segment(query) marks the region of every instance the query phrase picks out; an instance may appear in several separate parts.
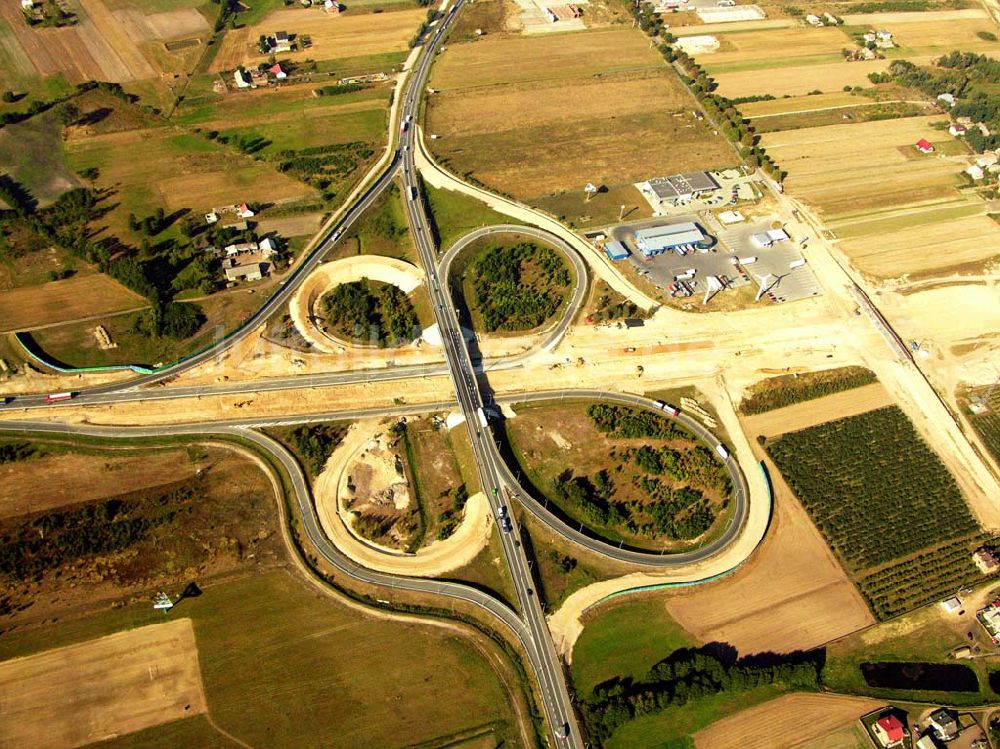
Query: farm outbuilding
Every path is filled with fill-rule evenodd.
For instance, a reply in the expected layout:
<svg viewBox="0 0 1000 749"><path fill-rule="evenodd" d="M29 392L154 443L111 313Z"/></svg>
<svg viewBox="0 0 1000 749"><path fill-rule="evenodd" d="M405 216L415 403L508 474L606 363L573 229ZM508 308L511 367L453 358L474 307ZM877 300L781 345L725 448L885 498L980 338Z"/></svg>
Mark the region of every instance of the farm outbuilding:
<svg viewBox="0 0 1000 749"><path fill-rule="evenodd" d="M775 242L788 240L789 236L784 229L773 229L762 232L759 232L752 235L752 239L753 243L762 248L770 248Z"/></svg>

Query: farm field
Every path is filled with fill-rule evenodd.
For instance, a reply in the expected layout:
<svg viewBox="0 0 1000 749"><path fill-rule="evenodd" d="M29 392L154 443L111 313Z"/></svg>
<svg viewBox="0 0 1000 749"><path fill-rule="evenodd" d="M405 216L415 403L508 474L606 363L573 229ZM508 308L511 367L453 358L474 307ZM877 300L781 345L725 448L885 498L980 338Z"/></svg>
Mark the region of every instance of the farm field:
<svg viewBox="0 0 1000 749"><path fill-rule="evenodd" d="M837 59L811 64L786 66L766 69L766 73L761 69L739 70L731 72L718 72L712 76L718 84L717 93L728 98L768 94L778 97L788 96L799 97L816 90L826 93L841 91L845 86L870 86L868 73L885 71L890 63L889 59L845 63L838 55ZM701 60L707 61L709 56L700 56ZM845 38L845 47L850 42ZM911 58L915 63L919 60Z"/></svg>
<svg viewBox="0 0 1000 749"><path fill-rule="evenodd" d="M271 35L277 30L286 30L291 34L310 36L313 44L310 48L282 54L282 58L295 62L310 59L321 60L405 51L409 40L426 17L426 9L410 7L406 9L377 14L329 16L320 9L300 9L278 10L267 15L258 22L226 33L216 57L209 68L210 72L229 71L240 65L254 65L267 59L256 47L260 34Z"/></svg>
<svg viewBox="0 0 1000 749"><path fill-rule="evenodd" d="M143 308L149 304L146 300L109 277L98 273L78 273L67 279L46 283L40 286L29 286L0 292L0 325L7 331L25 330L35 327L128 310Z"/></svg>
<svg viewBox="0 0 1000 749"><path fill-rule="evenodd" d="M906 416L897 407L887 407L768 439L766 449L817 526L880 618L903 612L935 598L968 573L971 563L968 556L979 541L980 530L950 472L917 434ZM908 582L906 570L925 569L918 585ZM948 524L939 523L942 515L949 517Z"/></svg>
<svg viewBox="0 0 1000 749"><path fill-rule="evenodd" d="M568 404L519 404L516 417L504 422L511 453L536 494L547 498L558 513L608 539L645 548L670 551L698 548L722 531L731 516L729 476L708 448L697 443L689 433L666 418L641 408L572 402Z"/></svg>
<svg viewBox="0 0 1000 749"><path fill-rule="evenodd" d="M109 635L127 638L144 626L165 621L148 603L157 589L176 595L189 581L197 580L201 594L181 600L170 616L192 621L205 700L177 699L182 718L207 707L211 723L250 745L288 748L321 744L334 734L343 747L394 746L403 735L407 742L445 744L466 733L491 737L495 744L521 745L518 717L525 712L517 675L488 640L452 629L393 621L363 612L305 580L288 559L270 481L246 459L222 448L197 445L140 450L130 455L93 446L72 449L42 442L35 447L53 454L13 463L40 483L55 461L74 461L80 479L131 470L137 460L150 455L150 469L161 476L166 455L185 471L151 489L122 481L124 491L3 521L3 537L11 536L11 523L27 521L36 537L38 527L46 527L49 547L70 548L68 533L81 532L95 546L104 536L93 531L107 502L138 523L149 536L118 551L84 554L34 587L28 606L6 613L0 647L0 673L29 661L11 660L91 641ZM120 737L112 747L232 745L202 719L190 718L165 728L165 739L152 740L146 732ZM109 696L112 683L98 674L79 670L81 682L51 669L77 697L82 711L90 691ZM148 511L150 507L177 508L177 501L193 503L193 512L174 512L166 525ZM147 650L139 650L143 683L149 683ZM92 741L116 732L100 725ZM94 702L94 709L114 709L118 702ZM124 732L141 726L125 726L128 713L118 710ZM186 740L195 735L194 744L170 744L169 737ZM201 478L186 476L187 467L201 468ZM17 741L15 745L56 745L45 741ZM135 687L127 695L138 701L144 690ZM50 501L62 495L62 488L52 487ZM77 720L77 731L95 727Z"/></svg>
<svg viewBox="0 0 1000 749"><path fill-rule="evenodd" d="M764 414L748 417L747 426L753 433L770 437L819 425L835 419L858 415L893 404L892 399L880 383L874 383L839 393L770 411Z"/></svg>
<svg viewBox="0 0 1000 749"><path fill-rule="evenodd" d="M967 163L967 158L918 154L912 144L925 137L945 148L955 142L948 134L938 134L930 125L940 119L935 115L827 126L763 134L763 145L788 174L785 183L789 191L811 205L840 239L839 246L862 272L881 278L915 275L936 275L951 269L976 268L997 256L992 244L997 231L996 224L985 215L985 204L977 197L958 193L959 174Z"/></svg>
<svg viewBox="0 0 1000 749"><path fill-rule="evenodd" d="M751 415L759 414L871 384L876 381L874 373L861 367L845 367L835 369L771 377L752 384L744 393L738 408L741 413Z"/></svg>
<svg viewBox="0 0 1000 749"><path fill-rule="evenodd" d="M4 696L4 742L12 746L45 746L54 749L69 749L106 738L197 715L207 710L191 619L180 619L109 635L103 638L0 663L0 691Z"/></svg>
<svg viewBox="0 0 1000 749"><path fill-rule="evenodd" d="M766 746L770 749L792 749L803 746L821 746L825 749L841 748L866 749L870 745L856 719L884 704L876 700L832 695L798 693L786 695L727 717L700 730L692 737L695 749L738 749L753 745ZM833 742L845 730L854 740L839 745Z"/></svg>
<svg viewBox="0 0 1000 749"><path fill-rule="evenodd" d="M727 642L745 653L770 651L779 652L820 647L827 642L870 625L873 619L867 607L824 540L778 473L771 470L776 502L771 529L755 556L737 572L710 585L676 591L666 596L666 609L676 622L704 642Z"/></svg>
<svg viewBox="0 0 1000 749"><path fill-rule="evenodd" d="M33 458L28 469L18 462L0 463L0 518L40 512L57 507L86 502L118 494L126 494L193 478L201 466L196 462L190 461L187 453L179 448L145 452L140 455L101 455L99 460L93 454L48 450Z"/></svg>
<svg viewBox="0 0 1000 749"><path fill-rule="evenodd" d="M524 36L490 36L476 42L451 45L435 66L430 84L434 89L426 119L427 132L442 136L431 143L436 157L452 171L531 203L564 193L579 191L589 181L613 191L652 176L702 168L719 168L735 164L735 155L723 139L714 135L690 113L691 98L639 31L611 28L568 34ZM585 221L590 207L582 203L565 208L569 219Z"/></svg>

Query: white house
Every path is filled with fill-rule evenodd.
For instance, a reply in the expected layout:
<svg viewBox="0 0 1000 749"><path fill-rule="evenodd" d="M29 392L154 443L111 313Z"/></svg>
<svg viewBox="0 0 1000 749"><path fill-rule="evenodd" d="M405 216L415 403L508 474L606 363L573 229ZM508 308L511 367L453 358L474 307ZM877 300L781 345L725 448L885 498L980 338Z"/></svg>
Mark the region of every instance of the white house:
<svg viewBox="0 0 1000 749"><path fill-rule="evenodd" d="M277 251L277 246L273 239L266 237L260 241L258 246L265 258L273 256Z"/></svg>
<svg viewBox="0 0 1000 749"><path fill-rule="evenodd" d="M959 137L964 136L968 129L963 125L959 123L952 123L949 127L949 133L954 136Z"/></svg>
<svg viewBox="0 0 1000 749"><path fill-rule="evenodd" d="M965 171L972 179L977 181L984 179L984 171L980 166L976 165L970 165Z"/></svg>
<svg viewBox="0 0 1000 749"><path fill-rule="evenodd" d="M218 222L219 218L218 214L214 212L210 212L205 214L205 220L207 224L213 224Z"/></svg>
<svg viewBox="0 0 1000 749"><path fill-rule="evenodd" d="M945 103L949 106L955 106L955 96L949 93L944 93L937 96L938 100Z"/></svg>
<svg viewBox="0 0 1000 749"><path fill-rule="evenodd" d="M237 69L234 73L234 79L238 88L249 88L252 84L252 80L248 72L242 69Z"/></svg>
<svg viewBox="0 0 1000 749"><path fill-rule="evenodd" d="M255 216L255 213L250 209L246 203L242 203L237 206L236 214L241 218L251 218Z"/></svg>
<svg viewBox="0 0 1000 749"><path fill-rule="evenodd" d="M995 152L985 152L976 158L976 163L979 167L986 168L997 164L1000 159Z"/></svg>
<svg viewBox="0 0 1000 749"><path fill-rule="evenodd" d="M247 281L254 281L261 280L263 273L267 266L262 263L251 263L244 265L240 265L233 267L225 268L225 274L227 281L235 281L243 279Z"/></svg>
<svg viewBox="0 0 1000 749"><path fill-rule="evenodd" d="M291 41L289 35L284 31L276 31L274 37L274 42L271 46L271 53L291 52Z"/></svg>

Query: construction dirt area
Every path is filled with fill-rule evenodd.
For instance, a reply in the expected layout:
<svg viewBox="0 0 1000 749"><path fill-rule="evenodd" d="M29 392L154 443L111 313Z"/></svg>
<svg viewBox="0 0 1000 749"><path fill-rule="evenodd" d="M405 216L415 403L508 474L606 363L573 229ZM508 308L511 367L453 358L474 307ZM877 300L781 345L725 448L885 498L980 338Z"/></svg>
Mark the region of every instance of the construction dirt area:
<svg viewBox="0 0 1000 749"><path fill-rule="evenodd" d="M357 469L359 456L370 449L373 436L387 428L376 420L365 420L353 424L330 458L314 485L315 504L324 532L341 552L368 568L394 574L433 576L445 574L469 564L490 540L493 524L488 502L482 493L473 494L466 503L462 521L452 535L443 540L436 540L412 554L404 554L398 550L381 547L361 538L347 526L353 521L341 502L347 497L347 487ZM398 485L393 467L382 469L382 483L392 486ZM358 497L361 493L356 489L353 496Z"/></svg>
<svg viewBox="0 0 1000 749"><path fill-rule="evenodd" d="M794 749L805 745L820 746L824 749L853 749L866 743L858 718L884 705L882 701L837 695L815 694L789 694L728 716L695 733L693 737L695 749L743 749L747 747L766 747L770 749Z"/></svg>
<svg viewBox="0 0 1000 749"><path fill-rule="evenodd" d="M0 701L4 718L0 746L12 748L35 746L50 749L71 749L207 712L192 622L185 618L110 635L102 638L0 663Z"/></svg>

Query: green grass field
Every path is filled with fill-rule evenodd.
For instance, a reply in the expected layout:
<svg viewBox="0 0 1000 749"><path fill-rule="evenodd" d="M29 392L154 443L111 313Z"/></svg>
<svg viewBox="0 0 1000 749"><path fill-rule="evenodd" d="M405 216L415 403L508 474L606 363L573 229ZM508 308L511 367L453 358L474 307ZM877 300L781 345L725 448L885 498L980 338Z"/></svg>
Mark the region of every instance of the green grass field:
<svg viewBox="0 0 1000 749"><path fill-rule="evenodd" d="M463 194L448 190L435 188L425 184L425 192L439 240L439 249L446 249L458 239L470 232L484 226L496 224L512 224L519 225L523 222L495 211L480 201Z"/></svg>
<svg viewBox="0 0 1000 749"><path fill-rule="evenodd" d="M694 647L701 644L675 621L666 610L663 597L655 594L623 599L618 602L605 604L586 620L584 630L573 649L572 672L575 689L585 697L597 685L615 676L630 676L636 679L642 679L652 666L673 651L683 647Z"/></svg>

